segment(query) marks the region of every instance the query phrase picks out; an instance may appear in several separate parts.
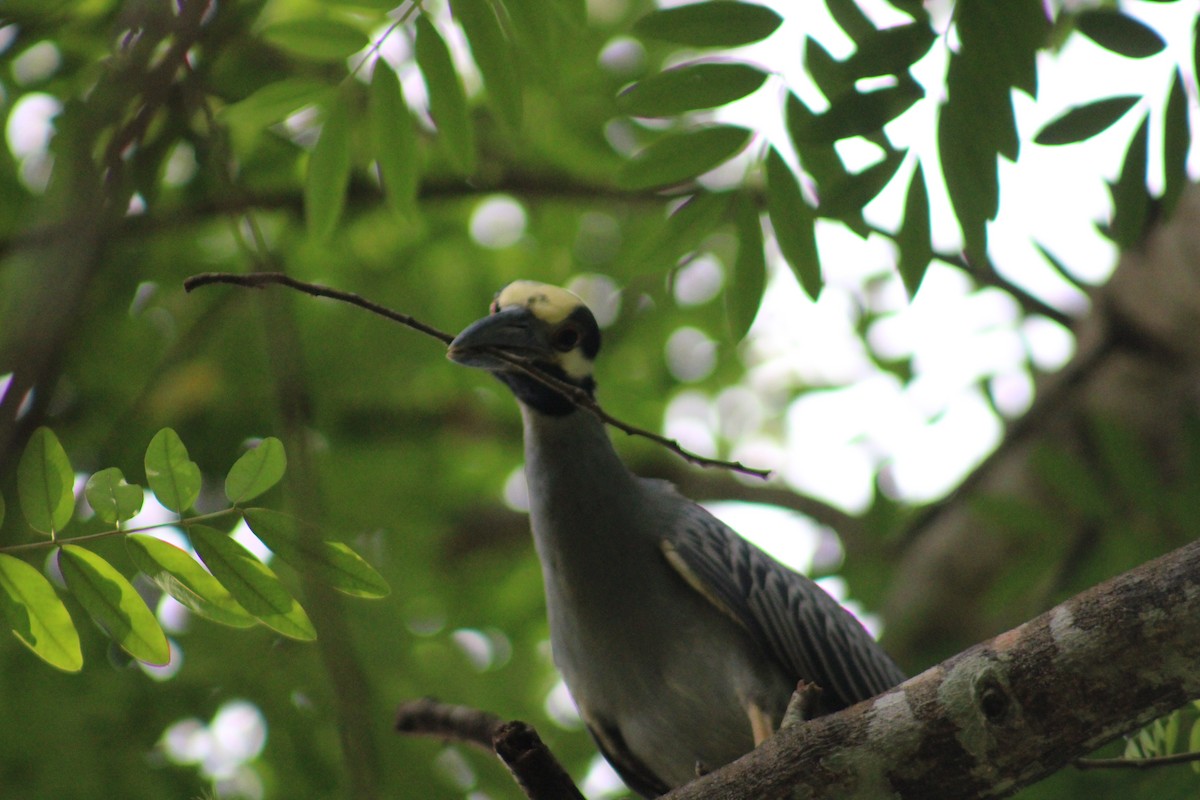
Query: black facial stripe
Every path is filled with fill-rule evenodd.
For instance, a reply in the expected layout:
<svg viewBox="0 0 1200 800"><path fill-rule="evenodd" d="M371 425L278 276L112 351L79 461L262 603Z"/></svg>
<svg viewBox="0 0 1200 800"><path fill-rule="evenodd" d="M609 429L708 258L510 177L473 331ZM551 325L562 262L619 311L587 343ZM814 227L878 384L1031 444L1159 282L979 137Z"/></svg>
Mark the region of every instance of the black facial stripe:
<svg viewBox="0 0 1200 800"><path fill-rule="evenodd" d="M526 405L540 412L553 416L563 416L575 410L576 406L572 400L555 390L524 373L503 371L495 373L497 378L506 384L518 399ZM565 382L579 387L590 396L594 393L595 383L590 375L582 380L573 380L557 365L539 363L539 368L548 374Z"/></svg>
<svg viewBox="0 0 1200 800"><path fill-rule="evenodd" d="M589 361L594 360L600 348L601 341L600 330L593 314L587 306L577 306L567 317L579 326L581 333L581 341L579 346L583 354Z"/></svg>

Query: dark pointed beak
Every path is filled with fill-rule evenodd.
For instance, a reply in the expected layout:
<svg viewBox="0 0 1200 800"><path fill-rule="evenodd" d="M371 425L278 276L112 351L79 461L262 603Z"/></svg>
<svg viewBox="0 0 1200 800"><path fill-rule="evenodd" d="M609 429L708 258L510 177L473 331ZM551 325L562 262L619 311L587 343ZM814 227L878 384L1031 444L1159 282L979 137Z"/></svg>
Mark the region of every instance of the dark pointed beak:
<svg viewBox="0 0 1200 800"><path fill-rule="evenodd" d="M539 322L528 309L523 307L505 309L475 322L462 331L449 345L447 356L452 361L467 366L495 371L505 369L511 366L488 351L500 350L533 360L545 359L554 355L546 340Z"/></svg>

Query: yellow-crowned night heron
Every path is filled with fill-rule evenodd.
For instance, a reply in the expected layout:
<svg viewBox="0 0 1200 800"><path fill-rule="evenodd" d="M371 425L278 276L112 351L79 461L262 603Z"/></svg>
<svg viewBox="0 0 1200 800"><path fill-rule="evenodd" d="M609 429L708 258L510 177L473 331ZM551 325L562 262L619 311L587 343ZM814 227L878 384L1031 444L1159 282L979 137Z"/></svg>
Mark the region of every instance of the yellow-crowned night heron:
<svg viewBox="0 0 1200 800"><path fill-rule="evenodd" d="M591 413L493 354L496 349L525 358L545 372L593 393L592 365L600 346L600 331L592 313L577 296L562 288L522 280L506 286L493 301L490 315L467 327L450 345L451 360L492 372L516 394L524 421L525 465L534 538L543 573L553 657L597 745L629 786L649 798L692 780L698 765L713 769L736 759L775 730L799 680L820 686L819 714L836 710L875 695L903 681L904 675L855 618L809 579L782 566L663 481L643 479L630 473L615 453L602 423Z"/></svg>

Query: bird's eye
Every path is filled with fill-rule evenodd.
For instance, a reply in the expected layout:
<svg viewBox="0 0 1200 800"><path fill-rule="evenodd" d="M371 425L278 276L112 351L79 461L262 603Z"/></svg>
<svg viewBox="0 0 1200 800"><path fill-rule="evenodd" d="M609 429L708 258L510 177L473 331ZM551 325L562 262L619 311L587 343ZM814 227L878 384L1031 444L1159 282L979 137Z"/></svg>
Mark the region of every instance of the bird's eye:
<svg viewBox="0 0 1200 800"><path fill-rule="evenodd" d="M489 314L495 314L499 312L500 308L498 300L493 300L489 307Z"/></svg>
<svg viewBox="0 0 1200 800"><path fill-rule="evenodd" d="M553 336L553 346L558 350L564 352L570 351L578 345L582 335L578 329L570 324L559 329Z"/></svg>

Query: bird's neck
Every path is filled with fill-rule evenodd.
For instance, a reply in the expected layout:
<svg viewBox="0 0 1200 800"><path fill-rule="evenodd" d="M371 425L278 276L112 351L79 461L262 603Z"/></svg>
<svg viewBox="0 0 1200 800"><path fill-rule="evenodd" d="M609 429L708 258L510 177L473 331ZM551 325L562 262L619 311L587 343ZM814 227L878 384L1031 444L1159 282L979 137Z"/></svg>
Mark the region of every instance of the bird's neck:
<svg viewBox="0 0 1200 800"><path fill-rule="evenodd" d="M543 566L559 571L568 579L578 571L605 569L614 552L645 544L649 539L642 518L635 511L643 507L640 482L624 465L611 444L603 423L587 410L576 409L565 415L548 415L522 404L525 436L525 470L529 490L531 518L535 541Z"/></svg>
<svg viewBox="0 0 1200 800"><path fill-rule="evenodd" d="M588 410L574 408L566 414L547 414L521 402L523 420L527 478L531 495L537 495L544 501L572 502L587 505L589 498L615 490L626 490L636 480L621 461L610 441L604 424Z"/></svg>

